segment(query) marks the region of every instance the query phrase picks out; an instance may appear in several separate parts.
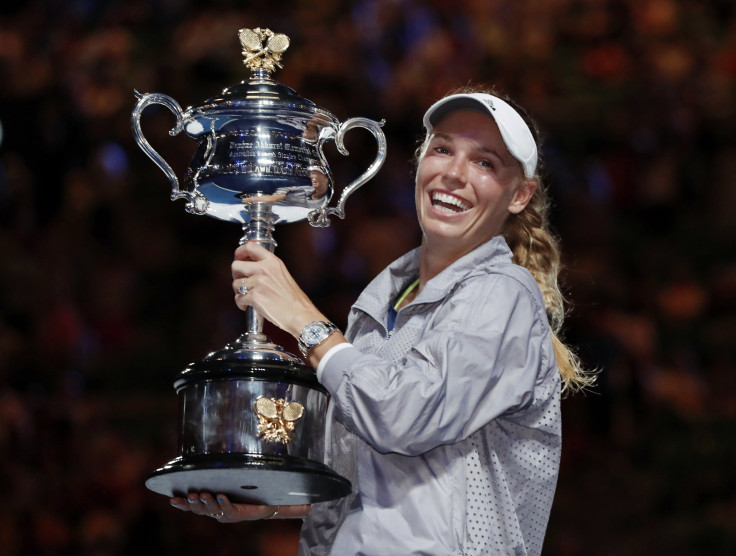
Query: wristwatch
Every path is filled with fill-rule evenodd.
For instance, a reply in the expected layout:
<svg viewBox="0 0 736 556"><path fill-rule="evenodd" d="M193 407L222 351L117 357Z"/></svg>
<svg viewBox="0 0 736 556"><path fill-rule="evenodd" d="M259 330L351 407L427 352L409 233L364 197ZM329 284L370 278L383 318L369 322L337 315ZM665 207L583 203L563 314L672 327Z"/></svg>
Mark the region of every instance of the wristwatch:
<svg viewBox="0 0 736 556"><path fill-rule="evenodd" d="M308 357L308 350L317 346L323 342L334 332L340 330L333 323L325 321L315 321L305 326L301 331L298 341L298 345L301 352L304 357Z"/></svg>

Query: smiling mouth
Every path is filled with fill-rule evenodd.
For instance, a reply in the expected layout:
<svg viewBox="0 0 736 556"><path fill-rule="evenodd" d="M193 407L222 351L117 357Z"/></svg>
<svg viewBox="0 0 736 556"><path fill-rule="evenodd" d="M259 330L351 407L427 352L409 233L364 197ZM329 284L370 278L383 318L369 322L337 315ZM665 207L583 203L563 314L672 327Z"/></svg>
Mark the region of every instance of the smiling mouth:
<svg viewBox="0 0 736 556"><path fill-rule="evenodd" d="M469 205L463 201L453 196L439 192L433 192L431 195L431 200L432 206L442 212L453 214L464 212L470 209Z"/></svg>

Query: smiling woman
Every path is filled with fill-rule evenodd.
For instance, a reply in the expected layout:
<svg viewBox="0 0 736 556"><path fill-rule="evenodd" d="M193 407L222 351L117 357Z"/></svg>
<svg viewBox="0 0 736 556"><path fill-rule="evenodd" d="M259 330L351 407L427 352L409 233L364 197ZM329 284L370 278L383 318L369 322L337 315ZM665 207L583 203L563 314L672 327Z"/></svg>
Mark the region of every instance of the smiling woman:
<svg viewBox="0 0 736 556"><path fill-rule="evenodd" d="M466 109L476 113L476 119L493 115L494 125L504 144L498 149L498 135L490 141L496 145L493 154L498 162L519 166L531 194L521 211L510 207L500 231L504 237L513 254L513 262L526 268L535 279L543 295L546 311L552 330L557 362L563 381L563 389L572 392L583 390L594 383L594 376L583 370L577 357L559 338L566 312L564 299L558 284L558 276L560 268L560 253L558 243L550 231L548 219L549 201L546 189L541 183L537 143L539 135L535 124L525 111L508 98L500 98L493 89L464 88L440 100L427 111L424 118L424 124L428 132L423 142L415 153L415 163L419 166L439 133L433 126L452 110ZM493 159L482 164L493 166Z"/></svg>
<svg viewBox="0 0 736 556"><path fill-rule="evenodd" d="M416 201L419 221L423 234L423 259L427 265L423 277L425 282L459 258L500 233L509 214L517 214L525 208L536 188L536 182L523 176L521 167L505 146L497 124L493 118L477 110L462 108L445 115L433 128L417 170L416 185Z"/></svg>
<svg viewBox="0 0 736 556"><path fill-rule="evenodd" d="M352 493L343 499L304 507L269 507L232 504L224 496L198 492L171 501L176 507L229 522L265 518L305 517L299 554L540 554L554 493L560 460L560 398L563 388L578 389L590 383L572 354L556 337L565 311L557 283L560 252L547 228L545 191L539 179L536 139L519 111L497 95L468 91L440 99L424 115L427 137L417 152L416 201L422 245L393 262L368 285L352 308L344 335L313 305L278 258L251 241L238 248L232 268L236 304L243 309L249 306L298 339L320 382L330 391L328 458L335 470L352 481Z"/></svg>

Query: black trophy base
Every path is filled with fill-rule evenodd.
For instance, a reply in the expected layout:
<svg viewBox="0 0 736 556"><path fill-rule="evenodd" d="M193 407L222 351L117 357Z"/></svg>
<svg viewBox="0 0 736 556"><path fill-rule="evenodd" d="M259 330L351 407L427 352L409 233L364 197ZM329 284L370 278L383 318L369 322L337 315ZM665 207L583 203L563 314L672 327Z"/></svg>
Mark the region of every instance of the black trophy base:
<svg viewBox="0 0 736 556"><path fill-rule="evenodd" d="M241 453L237 454L219 454L183 457L177 458L152 473L146 481L146 487L155 492L169 497L176 496L184 497L190 492L209 492L213 494L225 494L232 502L271 505L298 505L322 502L342 497L350 493L351 485L348 480L338 475L322 463L286 456L269 456Z"/></svg>

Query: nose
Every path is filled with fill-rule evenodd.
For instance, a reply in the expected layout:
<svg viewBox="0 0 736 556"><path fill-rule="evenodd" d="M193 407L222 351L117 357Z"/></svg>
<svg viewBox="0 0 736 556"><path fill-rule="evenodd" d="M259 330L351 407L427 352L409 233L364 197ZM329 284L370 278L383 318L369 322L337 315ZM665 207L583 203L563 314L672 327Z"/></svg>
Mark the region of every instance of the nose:
<svg viewBox="0 0 736 556"><path fill-rule="evenodd" d="M445 170L445 176L448 182L457 184L461 186L467 182L467 166L463 156L454 156L449 158Z"/></svg>

